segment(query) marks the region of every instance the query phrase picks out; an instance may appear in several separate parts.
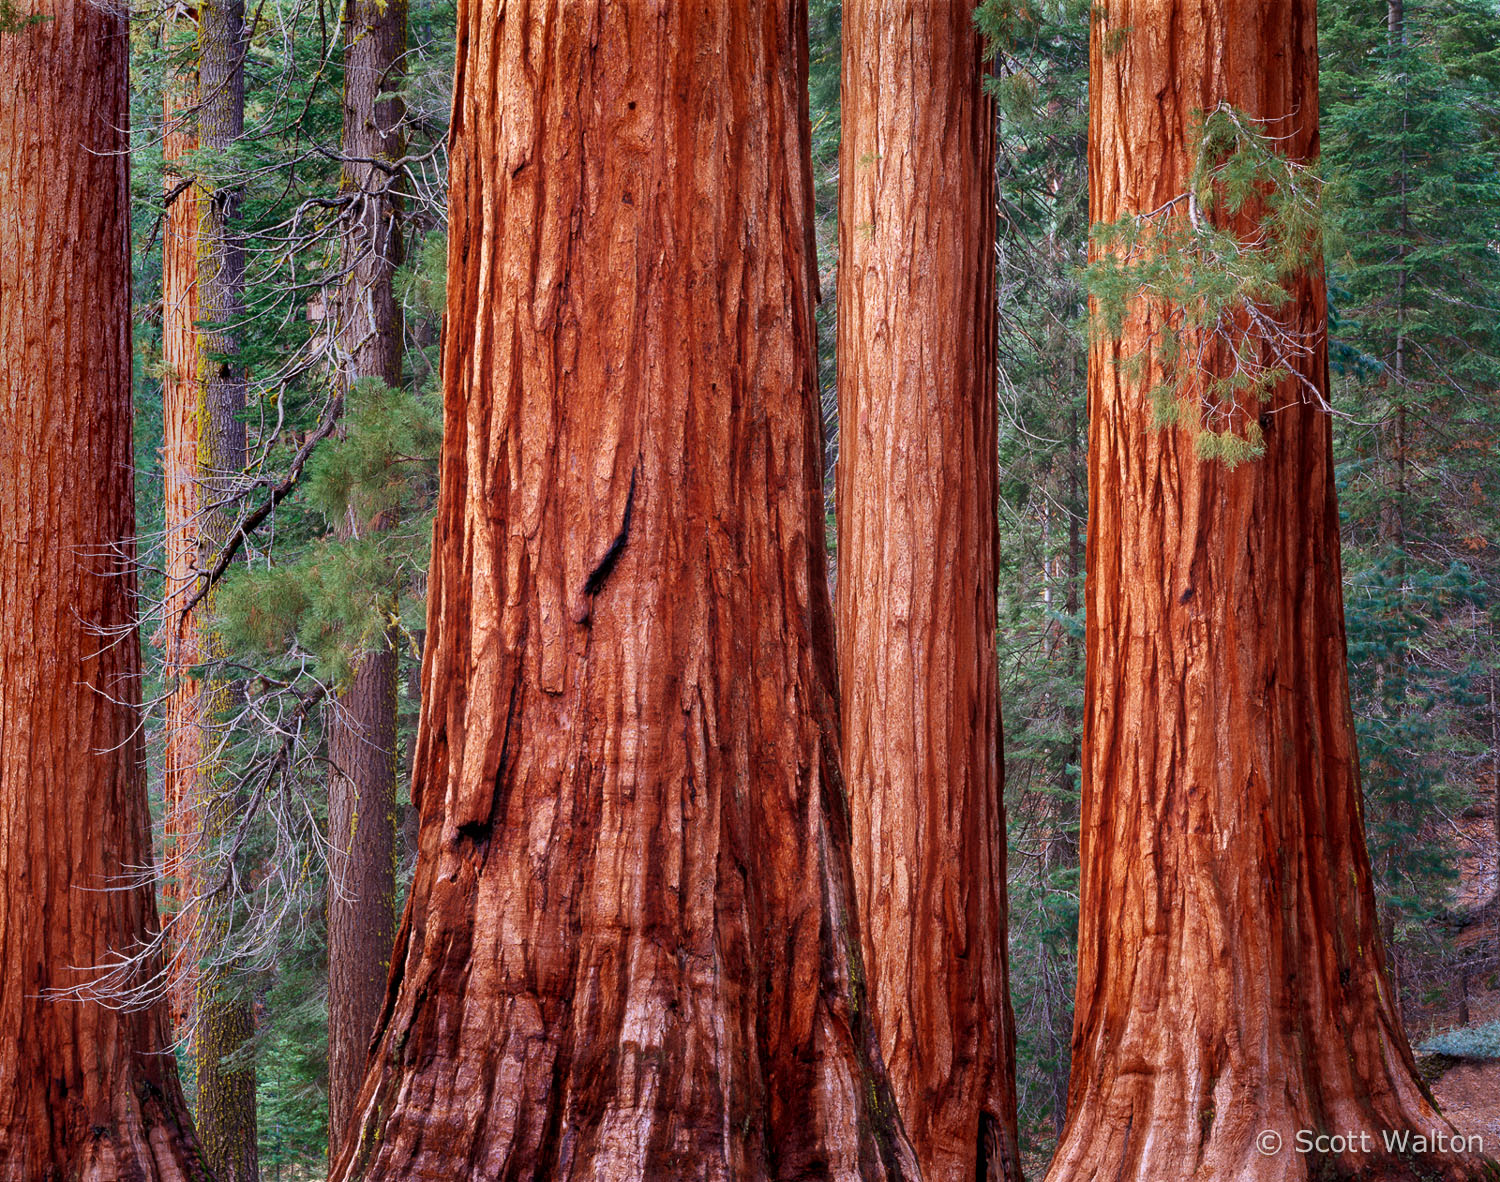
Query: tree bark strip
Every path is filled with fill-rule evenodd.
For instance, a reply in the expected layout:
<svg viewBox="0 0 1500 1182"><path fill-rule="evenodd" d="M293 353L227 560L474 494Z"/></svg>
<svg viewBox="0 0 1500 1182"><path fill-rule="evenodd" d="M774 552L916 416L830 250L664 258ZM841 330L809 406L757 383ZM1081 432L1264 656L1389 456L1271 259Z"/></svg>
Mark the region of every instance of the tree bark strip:
<svg viewBox="0 0 1500 1182"><path fill-rule="evenodd" d="M1020 1177L1014 1090L1014 1026L1008 987L1003 779L995 638L998 554L994 145L995 113L982 85L986 66L970 5L852 0L843 6L838 296L840 405L838 638L843 734L852 815L853 857L869 983L883 1053L901 1112L927 1182Z"/></svg>
<svg viewBox="0 0 1500 1182"><path fill-rule="evenodd" d="M1198 459L1188 429L1151 430L1150 386L1161 379L1154 362L1134 375L1124 359L1141 351L1159 313L1137 303L1119 343L1095 336L1090 363L1090 492L1079 968L1068 1123L1048 1179L1326 1178L1470 1178L1488 1173L1478 1161L1442 1153L1402 1159L1383 1152L1384 1129L1450 1132L1418 1077L1386 977L1363 834L1358 766L1349 700L1329 416L1303 401L1295 379L1281 383L1264 415L1265 456L1232 470ZM1107 0L1092 26L1090 140L1091 222L1154 209L1186 188L1195 113L1226 102L1258 121L1286 154L1306 161L1318 155L1318 56L1313 0ZM1321 268L1296 281L1285 325L1317 348L1297 364L1319 390L1327 391L1326 298ZM1371 1152L1296 1153L1298 1130L1370 1136ZM1281 1150L1267 1154L1256 1140L1263 1131L1280 1135Z"/></svg>
<svg viewBox="0 0 1500 1182"><path fill-rule="evenodd" d="M335 1178L891 1178L914 1170L868 1021L851 879L826 576L816 372L805 8L785 1L681 6L471 3L460 3L452 147L444 453L432 569L414 798L421 813L420 852L373 1061Z"/></svg>
<svg viewBox="0 0 1500 1182"><path fill-rule="evenodd" d="M391 636L385 636L379 648L358 658L352 681L340 694L328 717L329 819L333 855L328 907L329 1007L329 1160L335 1159L364 1074L372 1034L381 1009L395 934L395 883L397 660ZM348 407L360 379L375 378L394 388L402 383L402 324L392 279L400 261L399 200L392 187L394 178L376 162L398 160L404 153L403 106L399 97L406 47L407 5L401 0L350 0L344 10L345 74L343 109L344 194L361 198L347 217L343 237L344 282L337 325L338 379ZM355 521L352 514L339 531L344 537L375 523Z"/></svg>
<svg viewBox="0 0 1500 1182"><path fill-rule="evenodd" d="M86 985L92 967L135 952L157 931L142 742L139 728L140 662L136 617L130 340L127 31L124 19L92 4L41 3L19 5L19 16L44 19L0 33L0 867L0 1179L179 1182L206 1176L170 1053L166 1003L128 1011L56 994ZM141 986L155 966L146 964L130 983Z"/></svg>
<svg viewBox="0 0 1500 1182"><path fill-rule="evenodd" d="M187 1031L198 982L198 948L192 932L199 884L194 873L194 849L200 830L198 774L203 759L201 685L191 672L202 660L195 617L184 608L199 578L199 432L201 346L198 334L198 259L201 186L181 174L184 163L197 149L197 69L170 70L163 89L163 169L166 206L162 232L163 429L164 530L163 678L172 687L163 705L165 819L163 904L168 913L172 970L168 991L174 1031ZM164 39L181 54L181 39L191 31L196 59L196 20L176 8L164 20Z"/></svg>

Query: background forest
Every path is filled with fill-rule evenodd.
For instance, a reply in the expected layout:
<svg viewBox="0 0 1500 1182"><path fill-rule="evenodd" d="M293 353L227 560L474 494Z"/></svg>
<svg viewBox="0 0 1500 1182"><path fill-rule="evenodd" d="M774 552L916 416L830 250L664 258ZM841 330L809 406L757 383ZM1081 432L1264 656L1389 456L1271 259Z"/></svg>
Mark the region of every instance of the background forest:
<svg viewBox="0 0 1500 1182"><path fill-rule="evenodd" d="M245 255L244 305L220 324L224 361L247 373L245 475L221 491L235 516L268 506L213 603L220 643L197 672L244 687L217 716L217 760L233 820L197 856L221 935L207 960L253 1014L254 1040L236 1053L252 1075L262 1177L320 1178L328 1139L328 897L342 888L330 875L326 726L362 657L389 642L399 664L398 784L411 757L441 414L437 365L445 276L445 147L453 58L453 4L411 0L403 82L405 151L398 169L402 381L362 380L336 423L325 307L339 273L344 49L336 7L287 0L250 7L243 133L177 160L174 170L233 196L228 217ZM1500 15L1489 0L1324 0L1318 5L1322 59L1322 162L1349 662L1378 902L1411 1039L1435 1052L1500 1055L1500 905L1500 635L1500 449L1500 253ZM1086 472L1088 0L985 0L977 17L996 54L1001 521L1000 635L1009 843L1010 946L1022 1146L1031 1170L1047 1159L1064 1115L1076 951ZM170 609L164 557L162 262L165 100L185 50L162 20L140 19L132 28L132 153L137 490L145 596L157 612L143 636L162 632ZM834 554L833 469L838 437L835 355L840 15L836 2L811 4L811 106L822 299L819 320L830 546ZM153 806L164 811L166 647L147 645ZM397 800L396 905L412 874L415 827L403 785ZM192 1098L193 1059L181 1062Z"/></svg>

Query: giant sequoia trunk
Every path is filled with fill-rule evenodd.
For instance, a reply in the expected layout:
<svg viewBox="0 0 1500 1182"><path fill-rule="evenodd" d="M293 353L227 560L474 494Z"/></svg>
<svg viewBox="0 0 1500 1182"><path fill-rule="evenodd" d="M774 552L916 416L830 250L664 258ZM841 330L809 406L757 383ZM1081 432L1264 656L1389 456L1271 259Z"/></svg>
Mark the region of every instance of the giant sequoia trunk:
<svg viewBox="0 0 1500 1182"><path fill-rule="evenodd" d="M420 853L371 1068L334 1178L887 1178L911 1160L867 1020L850 872L823 539L804 15L791 1L675 6L563 4L532 12L474 1L459 4L445 350L446 425L413 795L421 814Z"/></svg>
<svg viewBox="0 0 1500 1182"><path fill-rule="evenodd" d="M332 880L328 899L330 1160L336 1156L365 1068L370 1039L383 1001L395 928L395 863L397 659L389 636L375 651L360 656L351 682L339 696L327 722ZM355 197L343 232L344 281L335 341L338 352L336 376L346 399L358 397L357 382L370 377L397 388L402 380L402 327L392 281L400 258L399 205L393 189L396 178L381 164L401 157L403 109L399 95L404 70L407 7L403 0L350 0L344 12L345 72L343 111L344 197ZM339 531L345 536L375 523L355 520L352 514Z"/></svg>
<svg viewBox="0 0 1500 1182"><path fill-rule="evenodd" d="M1141 351L1159 312L1136 305L1121 341L1092 344L1087 659L1079 970L1068 1124L1048 1179L1357 1178L1477 1177L1483 1166L1453 1154L1386 1154L1383 1130L1450 1133L1419 1080L1386 979L1363 837L1358 769L1349 703L1329 416L1303 401L1296 380L1282 382L1264 416L1265 457L1232 470L1197 458L1190 430L1150 428L1155 363L1141 373L1124 362ZM1109 1L1093 24L1090 132L1091 220L1153 210L1185 190L1195 113L1226 102L1259 120L1285 153L1305 161L1318 153L1317 47L1313 0ZM1296 364L1310 383L1327 390L1326 301L1322 274L1311 269L1296 282L1285 326L1316 347ZM1298 1130L1351 1135L1353 1152L1297 1152Z"/></svg>
<svg viewBox="0 0 1500 1182"><path fill-rule="evenodd" d="M885 1062L906 1127L928 1182L1019 1177L1014 1088L1014 1036L1007 977L1004 823L995 635L998 555L994 250L994 108L983 92L983 50L968 5L869 1L843 7L838 296L840 399L838 653L855 872L869 988Z"/></svg>
<svg viewBox="0 0 1500 1182"><path fill-rule="evenodd" d="M0 33L0 1180L182 1180L204 1176L171 1056L165 1003L128 1011L55 993L85 986L89 971L150 941L158 923L151 885L140 877L151 860L143 758L138 721L140 663L135 621L127 161L127 29L123 19L89 3L24 4L18 15L45 19ZM129 984L141 986L154 966L145 965Z"/></svg>
<svg viewBox="0 0 1500 1182"><path fill-rule="evenodd" d="M168 429L187 428L188 438L165 437L167 456L197 455L194 553L200 570L228 543L235 523L234 496L244 468L246 376L236 359L235 323L244 313L244 259L236 228L241 194L234 185L196 185L196 307L200 322L192 338L193 360L180 371L178 385L193 404L190 415L168 415ZM195 981L193 1028L198 1129L218 1182L254 1182L258 1178L255 1067L245 1048L254 1035L253 1005L234 969L219 957L231 921L222 900L208 900L191 935L205 959ZM197 6L198 38L197 136L202 149L228 151L243 133L245 29L243 0L214 0ZM190 810L206 843L218 840L229 827L236 803L223 781L224 770L208 755L220 745L216 731L237 687L216 674L188 692L196 709L199 735L193 764L178 764L177 774L191 776L196 799ZM200 614L177 623L194 634L187 646L200 661L217 655L211 621L214 599L210 594Z"/></svg>

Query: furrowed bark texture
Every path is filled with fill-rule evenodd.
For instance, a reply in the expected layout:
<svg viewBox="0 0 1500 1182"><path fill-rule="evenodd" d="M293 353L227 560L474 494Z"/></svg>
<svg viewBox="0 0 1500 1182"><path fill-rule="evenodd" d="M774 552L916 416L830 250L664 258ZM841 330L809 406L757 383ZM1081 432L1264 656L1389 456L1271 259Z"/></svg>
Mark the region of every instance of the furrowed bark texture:
<svg viewBox="0 0 1500 1182"><path fill-rule="evenodd" d="M235 322L243 315L244 258L236 227L242 193L235 185L219 183L199 194L197 297L199 317L196 418L198 451L199 567L205 571L228 542L236 520L233 497L246 465L246 431L242 419L246 398L246 374L233 357L236 351ZM198 1129L217 1182L254 1182L258 1177L255 1066L245 1048L254 1035L253 1005L232 965L217 957L230 929L230 917L210 903L193 934L206 958L196 981L194 1040ZM198 137L203 149L229 150L243 133L245 28L243 0L217 0L198 5ZM217 731L238 687L221 676L209 676L199 692L200 752L196 780L203 841L215 842L229 829L237 803L223 780L224 769L209 755L221 739ZM212 657L221 647L211 627L215 596L209 595L195 621L198 653Z"/></svg>
<svg viewBox="0 0 1500 1182"><path fill-rule="evenodd" d="M335 1159L365 1070L369 1047L384 997L395 930L395 883L397 658L390 636L378 648L359 659L354 676L328 716L329 818L333 851L328 910L329 1004L329 1160ZM343 240L345 279L338 326L339 380L347 400L359 396L352 388L362 378L377 378L394 388L402 381L402 323L392 281L400 259L399 202L390 187L395 179L375 161L397 160L403 153L401 86L406 45L407 5L397 0L351 0L344 12L345 78L343 109L344 196L359 196L347 219ZM346 537L368 524L350 516L339 531Z"/></svg>
<svg viewBox="0 0 1500 1182"><path fill-rule="evenodd" d="M1007 969L1003 780L995 638L998 557L994 249L994 107L983 91L984 60L970 5L858 1L843 5L838 373L840 398L838 644L845 763L851 806L854 863L870 998L897 1102L926 1180L1019 1179L1014 1082L1014 1037Z"/></svg>
<svg viewBox="0 0 1500 1182"><path fill-rule="evenodd" d="M1401 1159L1383 1152L1383 1130L1449 1131L1420 1082L1387 984L1363 836L1356 750L1349 703L1329 416L1302 402L1296 381L1283 382L1264 415L1265 457L1232 470L1198 459L1187 429L1150 429L1155 364L1133 377L1125 359L1141 351L1158 314L1136 305L1121 343L1096 338L1090 362L1090 490L1079 973L1067 1126L1048 1179L1451 1178L1486 1176L1480 1162L1437 1154ZM1258 121L1286 154L1308 161L1318 153L1317 47L1313 0L1108 0L1093 25L1090 130L1091 221L1152 210L1186 188L1195 113L1226 102ZM1326 295L1319 268L1297 281L1285 323L1316 349L1298 363L1307 379L1327 391ZM1371 1151L1338 1155L1295 1152L1298 1130L1371 1136ZM1256 1140L1264 1130L1281 1135L1281 1151L1262 1154Z"/></svg>
<svg viewBox="0 0 1500 1182"><path fill-rule="evenodd" d="M421 812L420 852L375 1055L335 1179L891 1178L913 1171L864 1004L842 782L822 517L804 9L791 2L698 6L460 3L451 175L445 437L413 796Z"/></svg>
<svg viewBox="0 0 1500 1182"><path fill-rule="evenodd" d="M171 1055L165 1002L129 1012L53 993L86 985L95 967L136 950L158 930L153 888L137 877L152 861L143 756L137 717L140 668L135 603L127 162L126 22L91 4L21 5L20 14L48 19L0 34L0 1180L22 1182L197 1179L204 1175Z"/></svg>
<svg viewBox="0 0 1500 1182"><path fill-rule="evenodd" d="M172 688L164 704L164 883L161 896L168 915L172 969L169 987L170 1013L176 1032L187 1028L198 981L198 953L192 931L198 885L194 873L193 848L200 829L198 777L202 757L201 684L189 672L202 661L195 616L183 610L196 587L199 558L199 419L201 399L197 288L201 186L181 176L178 166L197 149L197 70L193 68L168 76L164 90L163 174L167 206L162 231L163 440L165 601L163 611L164 677ZM179 46L189 31L196 35L196 22L175 11L164 21L164 34Z"/></svg>

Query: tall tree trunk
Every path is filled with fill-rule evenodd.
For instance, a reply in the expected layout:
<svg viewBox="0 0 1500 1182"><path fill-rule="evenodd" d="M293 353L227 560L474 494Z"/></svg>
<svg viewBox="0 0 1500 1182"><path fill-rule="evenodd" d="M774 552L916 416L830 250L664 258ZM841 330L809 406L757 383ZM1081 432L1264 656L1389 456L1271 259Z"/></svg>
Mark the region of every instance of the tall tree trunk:
<svg viewBox="0 0 1500 1182"><path fill-rule="evenodd" d="M901 1114L928 1182L1020 1177L1014 1091L1014 1029L1008 986L1003 780L995 635L998 551L994 151L994 110L983 89L984 55L969 4L852 0L843 6L838 295L839 422L838 515L841 561L837 592L842 728L867 979L883 1053Z"/></svg>
<svg viewBox="0 0 1500 1182"><path fill-rule="evenodd" d="M244 307L244 254L236 229L242 192L233 183L219 183L199 193L197 300L201 327L197 339L196 441L198 458L199 566L205 570L228 541L235 522L233 495L243 474L246 453L245 406L247 377L236 359L235 327ZM254 1036L253 1002L233 965L218 957L234 919L221 904L208 905L195 935L206 958L196 981L194 1036L198 1128L218 1182L254 1182L258 1177L255 1068L250 1046ZM203 150L229 151L243 133L245 32L243 0L213 0L199 5L198 139ZM202 749L197 765L198 815L206 843L225 834L236 803L222 782L223 770L209 754L217 744L216 730L237 688L220 676L211 676L201 687L198 702ZM210 594L195 622L197 653L215 656L217 643L211 624L215 598Z"/></svg>
<svg viewBox="0 0 1500 1182"><path fill-rule="evenodd" d="M0 503L0 1179L181 1180L205 1176L172 1059L165 1002L129 1010L55 993L86 987L93 967L135 952L158 930L153 888L141 879L152 858L138 707L141 671L136 616L130 344L127 31L123 18L91 4L35 3L19 6L17 26L0 33ZM155 967L147 963L125 984L142 987Z"/></svg>
<svg viewBox="0 0 1500 1182"><path fill-rule="evenodd" d="M1155 364L1132 367L1160 313L1134 304L1120 342L1098 334L1090 347L1090 490L1079 966L1068 1123L1048 1179L1480 1177L1479 1162L1442 1151L1401 1157L1384 1152L1384 1130L1451 1134L1419 1078L1388 986L1364 841L1358 767L1349 700L1329 416L1303 401L1295 378L1280 384L1267 411L1264 457L1231 470L1197 457L1190 429L1150 429ZM1154 209L1186 188L1196 113L1227 102L1258 121L1287 155L1306 161L1318 152L1317 41L1313 1L1111 0L1094 14L1090 95L1090 218L1095 224ZM1326 296L1320 267L1296 280L1285 326L1316 348L1295 364L1319 390L1327 391ZM1350 1151L1297 1151L1299 1130L1351 1136Z"/></svg>
<svg viewBox="0 0 1500 1182"><path fill-rule="evenodd" d="M328 718L329 818L333 859L328 905L329 1008L329 1119L330 1161L336 1157L365 1069L370 1039L381 1009L395 932L395 880L397 660L391 637L380 648L359 658L351 683L343 690ZM402 326L392 280L400 259L399 208L392 175L375 162L399 159L403 153L403 107L399 96L406 46L407 5L401 0L350 0L344 11L345 73L343 112L344 194L359 196L345 225L342 256L348 272L341 295L337 335L338 379L346 399L357 397L356 382L371 377L398 388L402 380ZM374 523L355 521L352 513L339 532L345 536Z"/></svg>
<svg viewBox="0 0 1500 1182"><path fill-rule="evenodd" d="M177 7L163 21L163 35L171 57L163 94L163 169L166 206L162 240L163 433L165 591L163 609L164 678L171 687L163 707L164 743L165 852L163 902L169 913L170 1009L174 1030L181 1034L191 1030L190 1018L198 981L198 945L193 933L199 884L194 872L194 852L201 825L198 778L203 757L200 683L191 671L202 662L196 620L183 611L196 588L199 559L199 417L201 402L198 288L200 202L207 199L201 186L182 174L182 165L197 149L197 21ZM183 61L185 36L192 34L192 66Z"/></svg>
<svg viewBox="0 0 1500 1182"><path fill-rule="evenodd" d="M470 0L459 5L451 175L445 438L433 558L414 796L421 813L420 852L370 1071L334 1178L891 1178L914 1169L878 1055L864 998L842 782L823 524L804 6L786 1L674 6L564 4L529 12Z"/></svg>

